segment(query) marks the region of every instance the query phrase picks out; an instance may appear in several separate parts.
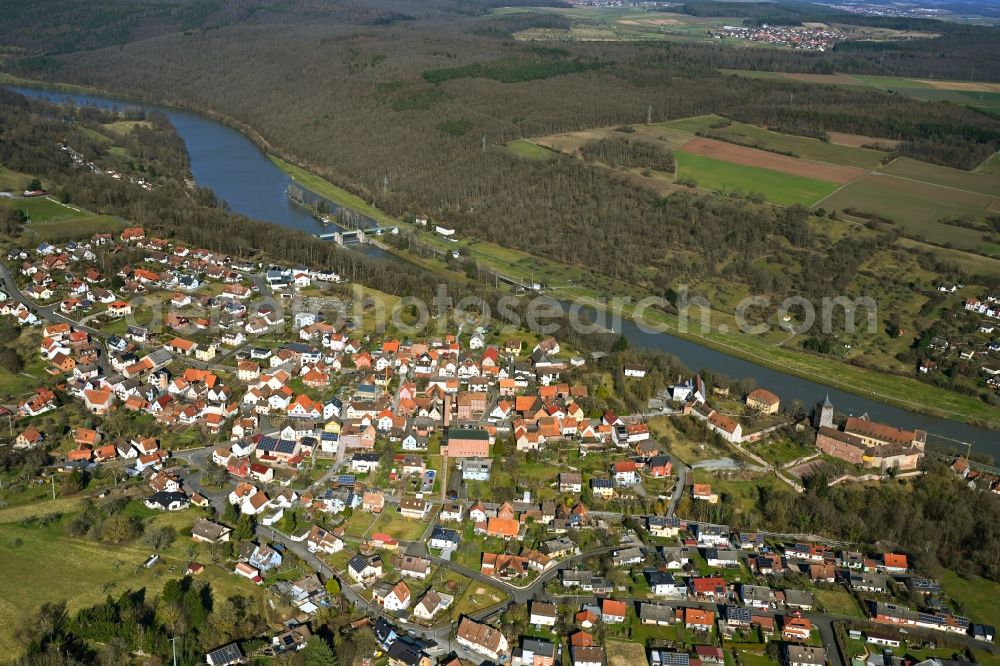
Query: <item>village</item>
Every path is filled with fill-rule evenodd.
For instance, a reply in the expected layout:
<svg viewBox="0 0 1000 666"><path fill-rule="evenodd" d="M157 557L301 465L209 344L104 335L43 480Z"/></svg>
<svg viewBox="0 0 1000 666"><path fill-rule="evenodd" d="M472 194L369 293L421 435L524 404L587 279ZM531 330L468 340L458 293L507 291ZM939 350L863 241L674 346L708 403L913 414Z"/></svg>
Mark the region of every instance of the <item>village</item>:
<svg viewBox="0 0 1000 666"><path fill-rule="evenodd" d="M784 47L822 52L830 49L844 37L841 33L824 25L791 26L781 25L769 25L765 23L759 26L724 26L718 31L710 31L710 35L717 39L726 38L732 38Z"/></svg>
<svg viewBox="0 0 1000 666"><path fill-rule="evenodd" d="M950 664L953 653L994 648L995 630L984 618L963 616L943 586L889 544L879 550L811 535L732 527L718 518L740 520L740 494L750 480L795 498L811 483L886 483L923 474L928 433L838 413L828 396L805 413L785 409L780 396L760 386L742 393L694 374L654 387L644 410L618 415L602 401L612 381L596 370L599 360L569 348L553 337L460 322L445 334L411 337L369 328L364 311L352 317L347 282L335 272L237 260L149 236L140 226L82 241L10 249L1 270L0 314L32 341L34 357L24 363L47 377L5 412L14 451L47 450L55 462L45 472L55 497L56 477L114 468L122 473L95 493L127 497L153 515L181 515L197 556L184 564L186 576L217 568L247 589L260 589L285 616L268 640L271 655L305 646L314 613L344 600L353 608L352 631L369 632L375 645L366 663L405 666L474 663L593 666L644 663L654 666ZM997 470L962 457L948 461L972 491L1000 493ZM246 663L256 656L236 641L204 656L211 666ZM638 385L649 380L647 365L630 362L612 370L614 380ZM135 259L108 275L96 261L98 250ZM505 631L499 617L515 617L516 632ZM163 566L154 552L145 566Z"/></svg>

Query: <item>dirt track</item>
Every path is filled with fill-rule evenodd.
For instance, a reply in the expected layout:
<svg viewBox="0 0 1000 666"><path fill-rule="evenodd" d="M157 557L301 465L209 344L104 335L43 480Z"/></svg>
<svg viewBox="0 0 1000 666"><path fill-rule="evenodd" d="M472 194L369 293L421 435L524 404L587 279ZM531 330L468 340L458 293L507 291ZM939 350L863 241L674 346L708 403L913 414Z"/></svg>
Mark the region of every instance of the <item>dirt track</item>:
<svg viewBox="0 0 1000 666"><path fill-rule="evenodd" d="M758 167L795 175L842 184L847 183L867 173L864 169L814 162L720 141L696 137L681 146L678 150L691 154L708 157L742 165Z"/></svg>

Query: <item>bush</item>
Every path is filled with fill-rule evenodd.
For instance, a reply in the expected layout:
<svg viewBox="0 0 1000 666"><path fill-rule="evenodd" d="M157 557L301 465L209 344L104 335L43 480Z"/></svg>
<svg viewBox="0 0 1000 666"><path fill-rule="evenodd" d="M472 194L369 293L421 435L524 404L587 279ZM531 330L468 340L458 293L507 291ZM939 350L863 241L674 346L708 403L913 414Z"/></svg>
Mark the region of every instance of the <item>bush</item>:
<svg viewBox="0 0 1000 666"><path fill-rule="evenodd" d="M138 519L120 514L116 514L106 519L101 525L99 531L100 540L112 544L124 544L135 540L142 533L142 527Z"/></svg>

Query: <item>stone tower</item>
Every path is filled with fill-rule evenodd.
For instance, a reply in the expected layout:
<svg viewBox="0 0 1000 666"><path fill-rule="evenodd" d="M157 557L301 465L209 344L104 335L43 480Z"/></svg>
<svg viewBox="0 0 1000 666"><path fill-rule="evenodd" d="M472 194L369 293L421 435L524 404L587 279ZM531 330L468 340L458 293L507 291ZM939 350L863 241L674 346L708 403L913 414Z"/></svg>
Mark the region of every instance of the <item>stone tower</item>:
<svg viewBox="0 0 1000 666"><path fill-rule="evenodd" d="M828 427L834 427L834 410L828 394L824 400L816 406L814 414L813 423L815 428Z"/></svg>

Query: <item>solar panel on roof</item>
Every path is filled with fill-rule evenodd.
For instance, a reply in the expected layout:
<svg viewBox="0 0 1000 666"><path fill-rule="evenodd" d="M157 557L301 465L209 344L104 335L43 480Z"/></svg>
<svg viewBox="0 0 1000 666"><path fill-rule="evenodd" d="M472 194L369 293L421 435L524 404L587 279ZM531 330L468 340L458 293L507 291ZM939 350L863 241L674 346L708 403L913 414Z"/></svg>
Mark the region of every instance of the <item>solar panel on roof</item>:
<svg viewBox="0 0 1000 666"><path fill-rule="evenodd" d="M242 659L242 654L237 644L234 643L218 648L209 653L208 658L210 662L216 666L220 666L237 662Z"/></svg>
<svg viewBox="0 0 1000 666"><path fill-rule="evenodd" d="M690 662L689 655L685 653L675 652L660 652L661 662L664 666L688 666L689 662Z"/></svg>

